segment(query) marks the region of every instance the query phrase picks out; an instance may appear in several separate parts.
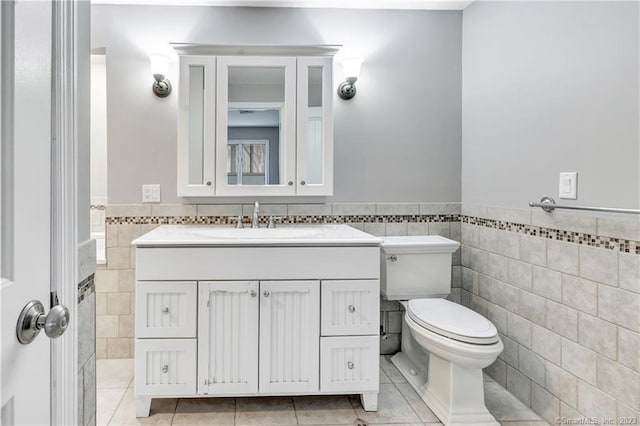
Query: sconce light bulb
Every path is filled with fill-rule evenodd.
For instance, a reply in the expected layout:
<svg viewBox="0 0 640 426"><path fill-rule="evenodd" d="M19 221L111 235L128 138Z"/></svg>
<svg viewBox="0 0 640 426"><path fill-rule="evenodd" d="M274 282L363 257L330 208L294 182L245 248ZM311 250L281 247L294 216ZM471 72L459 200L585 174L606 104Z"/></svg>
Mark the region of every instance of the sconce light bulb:
<svg viewBox="0 0 640 426"><path fill-rule="evenodd" d="M151 71L153 75L158 74L162 75L166 75L169 67L169 57L165 55L157 53L154 53L149 56L150 61Z"/></svg>
<svg viewBox="0 0 640 426"><path fill-rule="evenodd" d="M343 69L345 78L349 78L352 77L356 79L359 78L361 67L363 62L363 58L356 57L358 58L346 58L342 60Z"/></svg>

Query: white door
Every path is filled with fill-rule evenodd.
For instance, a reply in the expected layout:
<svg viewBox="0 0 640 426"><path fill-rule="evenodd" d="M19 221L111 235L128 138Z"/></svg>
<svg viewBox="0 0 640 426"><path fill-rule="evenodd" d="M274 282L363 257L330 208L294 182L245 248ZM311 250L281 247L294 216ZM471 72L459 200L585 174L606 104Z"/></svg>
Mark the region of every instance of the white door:
<svg viewBox="0 0 640 426"><path fill-rule="evenodd" d="M214 395L219 394L252 394L258 391L258 285L258 281L217 281L213 282L199 282L198 337L198 393Z"/></svg>
<svg viewBox="0 0 640 426"><path fill-rule="evenodd" d="M314 392L319 391L319 368L320 302L318 281L260 281L260 379L259 388L261 393Z"/></svg>
<svg viewBox="0 0 640 426"><path fill-rule="evenodd" d="M51 340L42 332L29 345L18 342L16 324L23 307L32 300L40 300L46 311L50 310L50 224L51 218L50 199L51 165L51 33L52 11L50 2L32 2L26 1L1 1L1 8L0 97L1 117L1 211L0 215L1 265L0 307L1 379L1 425L26 424L42 425L51 423L50 390L50 358Z"/></svg>

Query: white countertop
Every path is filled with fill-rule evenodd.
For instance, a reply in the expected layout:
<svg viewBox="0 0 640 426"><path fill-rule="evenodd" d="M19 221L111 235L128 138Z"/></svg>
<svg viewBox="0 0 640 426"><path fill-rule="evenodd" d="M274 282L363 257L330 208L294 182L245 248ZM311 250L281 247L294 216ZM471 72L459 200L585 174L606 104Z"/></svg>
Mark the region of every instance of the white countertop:
<svg viewBox="0 0 640 426"><path fill-rule="evenodd" d="M264 228L253 229L249 228L237 229L230 226L218 225L162 225L150 232L134 240L131 244L140 247L210 246L336 246L378 246L382 243L382 239L358 230L347 225L320 224L314 225L286 226L282 225L272 229Z"/></svg>

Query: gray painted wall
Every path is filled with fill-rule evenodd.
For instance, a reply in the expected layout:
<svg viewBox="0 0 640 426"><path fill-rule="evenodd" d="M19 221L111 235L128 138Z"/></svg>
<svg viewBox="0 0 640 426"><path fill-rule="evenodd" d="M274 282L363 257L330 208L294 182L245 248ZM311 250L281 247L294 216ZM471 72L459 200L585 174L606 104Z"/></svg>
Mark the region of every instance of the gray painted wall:
<svg viewBox="0 0 640 426"><path fill-rule="evenodd" d="M183 7L95 5L92 9L92 47L105 47L107 52L108 104L108 203L140 203L140 184L161 183L163 202L182 202L176 196L176 93L166 99L158 99L152 93L148 56L150 52L173 42L287 44L341 44L365 57L356 97L350 103L335 98L335 196L325 199L329 202L352 201L460 201L461 149L461 12L429 11L396 11ZM173 63L168 77L178 86L177 63ZM336 82L343 77L339 65L336 69Z"/></svg>
<svg viewBox="0 0 640 426"><path fill-rule="evenodd" d="M462 202L525 207L527 202L545 195L558 197L558 172L578 171L578 203L633 208L639 207L639 71L639 11L637 2L476 2L463 12L463 106Z"/></svg>

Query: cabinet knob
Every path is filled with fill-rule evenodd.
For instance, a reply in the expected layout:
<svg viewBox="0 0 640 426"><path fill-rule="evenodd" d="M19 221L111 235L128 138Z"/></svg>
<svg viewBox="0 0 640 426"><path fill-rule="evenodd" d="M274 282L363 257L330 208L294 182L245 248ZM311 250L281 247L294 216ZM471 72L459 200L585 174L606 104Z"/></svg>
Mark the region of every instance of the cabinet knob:
<svg viewBox="0 0 640 426"><path fill-rule="evenodd" d="M212 185L211 181L207 181L206 184L207 186L211 186Z"/></svg>
<svg viewBox="0 0 640 426"><path fill-rule="evenodd" d="M288 185L291 186L293 185L293 181L288 181Z"/></svg>
<svg viewBox="0 0 640 426"><path fill-rule="evenodd" d="M164 364L166 365L163 365L162 369L162 373L167 373L169 369L168 365Z"/></svg>
<svg viewBox="0 0 640 426"><path fill-rule="evenodd" d="M165 307L162 309L162 313L167 314L169 313L169 307Z"/></svg>
<svg viewBox="0 0 640 426"><path fill-rule="evenodd" d="M355 306L351 305L349 305L348 308L349 312L354 313L356 310Z"/></svg>
<svg viewBox="0 0 640 426"><path fill-rule="evenodd" d="M254 290L249 290L249 293L252 298L255 298L257 296L257 292Z"/></svg>
<svg viewBox="0 0 640 426"><path fill-rule="evenodd" d="M304 181L302 181L299 183L303 186L306 185L306 181L302 180Z"/></svg>
<svg viewBox="0 0 640 426"><path fill-rule="evenodd" d="M387 258L387 259L392 262L396 262L397 261L397 257L396 255L392 255Z"/></svg>
<svg viewBox="0 0 640 426"><path fill-rule="evenodd" d="M350 361L348 362L347 363L347 368L350 369L354 369L354 363Z"/></svg>
<svg viewBox="0 0 640 426"><path fill-rule="evenodd" d="M264 298L265 297L269 297L270 296L270 292L265 290L263 293Z"/></svg>

